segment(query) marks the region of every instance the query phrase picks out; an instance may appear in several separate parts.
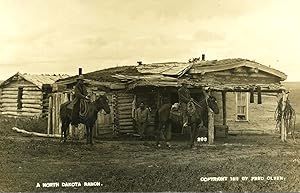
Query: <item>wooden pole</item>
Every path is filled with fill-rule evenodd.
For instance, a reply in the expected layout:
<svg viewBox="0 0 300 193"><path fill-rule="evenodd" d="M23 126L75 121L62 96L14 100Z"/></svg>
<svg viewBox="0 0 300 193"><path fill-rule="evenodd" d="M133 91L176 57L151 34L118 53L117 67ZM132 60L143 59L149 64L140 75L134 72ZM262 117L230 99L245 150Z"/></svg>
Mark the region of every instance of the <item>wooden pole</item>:
<svg viewBox="0 0 300 193"><path fill-rule="evenodd" d="M50 134L50 131L52 127L51 128L52 118L52 96L50 96L49 99L49 105L48 110L49 108L48 117L48 123L47 130L47 134Z"/></svg>
<svg viewBox="0 0 300 193"><path fill-rule="evenodd" d="M222 100L223 114L223 125L227 125L227 115L226 108L227 110L226 103L226 91L222 91Z"/></svg>
<svg viewBox="0 0 300 193"><path fill-rule="evenodd" d="M57 94L53 94L52 101L52 134L58 134L55 132L56 122L56 115L55 117L56 113L55 114L56 110L56 100Z"/></svg>
<svg viewBox="0 0 300 193"><path fill-rule="evenodd" d="M213 111L209 108L208 109L208 143L210 144L214 143L214 115Z"/></svg>
<svg viewBox="0 0 300 193"><path fill-rule="evenodd" d="M284 143L286 141L287 137L287 133L285 125L285 122L283 116L281 118L281 139ZM283 113L286 107L286 103L288 95L288 94L285 93L285 91L282 91L282 111Z"/></svg>

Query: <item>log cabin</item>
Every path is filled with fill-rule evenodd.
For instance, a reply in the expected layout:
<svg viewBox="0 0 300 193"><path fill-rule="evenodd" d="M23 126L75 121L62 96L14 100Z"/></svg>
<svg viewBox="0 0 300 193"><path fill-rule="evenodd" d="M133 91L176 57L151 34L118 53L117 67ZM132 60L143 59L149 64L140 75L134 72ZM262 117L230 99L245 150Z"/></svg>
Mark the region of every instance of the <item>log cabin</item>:
<svg viewBox="0 0 300 193"><path fill-rule="evenodd" d="M85 74L84 76L90 90L106 92L110 96L112 112L105 128L115 133L121 134L135 132L133 116L134 111L142 100L151 110L152 115L151 125L149 130L153 132L154 122L154 116L157 109L163 104L169 102L173 103L178 101L177 90L180 86L179 82L184 79L188 81L192 96L196 98L201 98L201 94L204 88L210 88L211 94L217 98L220 110L219 114L213 116L213 120L209 122L208 128L212 128L213 132L206 131L206 135L213 133L210 137L212 143L215 136L223 137L230 133L273 133L275 129L274 113L276 108L278 99L282 94L285 89L281 83L288 77L284 73L272 68L251 60L238 58L218 60L206 60L203 56L202 60L183 62L173 62L144 64L138 61L138 65L128 66L123 66L101 70ZM74 83L75 76L55 82L57 83L57 93L68 92ZM181 132L178 130L173 130L173 132Z"/></svg>
<svg viewBox="0 0 300 193"><path fill-rule="evenodd" d="M0 84L0 114L2 115L26 117L32 117L47 116L48 107L49 103L48 96L52 91L52 85L55 81L59 79L69 77L66 75L35 75L23 73L18 72Z"/></svg>

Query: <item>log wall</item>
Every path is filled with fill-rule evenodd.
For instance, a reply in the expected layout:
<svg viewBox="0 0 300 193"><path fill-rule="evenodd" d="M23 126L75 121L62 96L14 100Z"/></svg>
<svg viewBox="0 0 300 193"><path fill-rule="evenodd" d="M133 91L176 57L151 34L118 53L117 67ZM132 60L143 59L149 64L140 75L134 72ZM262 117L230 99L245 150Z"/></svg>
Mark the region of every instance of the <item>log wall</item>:
<svg viewBox="0 0 300 193"><path fill-rule="evenodd" d="M39 116L42 114L43 102L42 104L43 95L41 89L40 89L35 85L27 81L23 80L19 80L15 81L10 83L11 84L6 85L1 89L0 100L0 110L1 114L9 115L14 116ZM23 88L22 97L19 99L22 104L22 108L18 108L18 93L19 88Z"/></svg>
<svg viewBox="0 0 300 193"><path fill-rule="evenodd" d="M113 114L113 124L114 132L117 133L127 133L134 132L134 126L133 115L134 103L133 105L134 100L134 96L133 94L115 93L112 98Z"/></svg>

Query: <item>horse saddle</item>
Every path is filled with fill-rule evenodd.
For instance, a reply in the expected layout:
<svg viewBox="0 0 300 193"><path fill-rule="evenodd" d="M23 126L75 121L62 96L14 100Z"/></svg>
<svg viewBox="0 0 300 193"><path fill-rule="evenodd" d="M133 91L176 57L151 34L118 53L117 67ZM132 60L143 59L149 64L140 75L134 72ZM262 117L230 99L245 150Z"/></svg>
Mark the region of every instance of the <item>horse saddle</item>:
<svg viewBox="0 0 300 193"><path fill-rule="evenodd" d="M86 117L88 110L88 104L91 103L87 100L80 100L79 116L84 118L85 117ZM67 106L68 109L73 110L74 108L75 103L79 100L77 99L75 99L71 101Z"/></svg>
<svg viewBox="0 0 300 193"><path fill-rule="evenodd" d="M72 100L67 106L67 109L73 110L74 106L77 101L77 99Z"/></svg>

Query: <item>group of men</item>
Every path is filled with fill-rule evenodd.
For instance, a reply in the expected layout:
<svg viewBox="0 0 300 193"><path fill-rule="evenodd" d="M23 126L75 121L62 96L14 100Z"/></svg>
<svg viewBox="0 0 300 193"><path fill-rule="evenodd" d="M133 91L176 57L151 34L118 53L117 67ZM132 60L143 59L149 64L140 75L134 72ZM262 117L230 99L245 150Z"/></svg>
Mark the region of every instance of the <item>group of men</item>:
<svg viewBox="0 0 300 193"><path fill-rule="evenodd" d="M80 74L77 79L77 82L74 90L75 94L75 98L72 102L73 107L72 116L72 120L71 124L77 126L79 123L80 101L83 100L89 100L87 89L84 83L84 77ZM137 131L141 138L145 138L145 133L149 124L150 118L150 111L148 107L143 103L145 102L141 102L137 110L136 111L134 119L136 121ZM187 127L189 123L187 112L187 105L190 100L191 100L191 96L190 92L188 88L188 82L185 80L181 82L181 86L178 90L179 106L181 111L183 115L183 127Z"/></svg>

